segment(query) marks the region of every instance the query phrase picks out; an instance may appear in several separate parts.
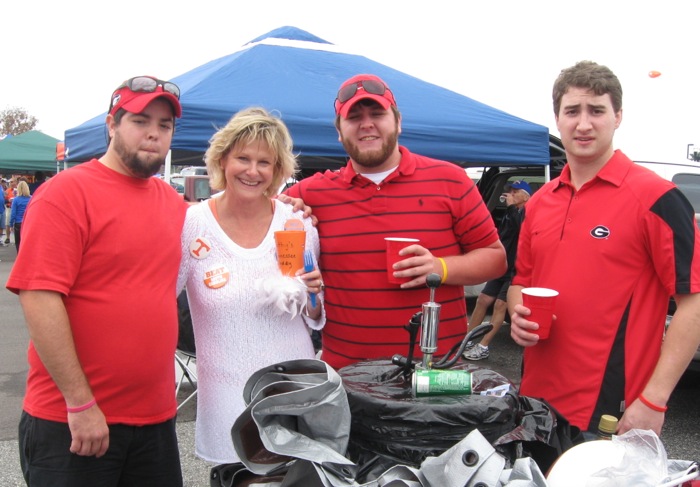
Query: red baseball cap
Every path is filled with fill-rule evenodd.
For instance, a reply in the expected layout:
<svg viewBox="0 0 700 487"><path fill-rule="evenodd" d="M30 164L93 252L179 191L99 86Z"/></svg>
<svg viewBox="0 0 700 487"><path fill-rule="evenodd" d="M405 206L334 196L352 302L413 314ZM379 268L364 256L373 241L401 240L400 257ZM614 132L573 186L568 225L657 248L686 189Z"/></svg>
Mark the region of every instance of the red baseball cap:
<svg viewBox="0 0 700 487"><path fill-rule="evenodd" d="M369 74L360 74L354 76L343 83L338 92L335 102L335 108L336 114L346 118L350 110L355 103L363 99L370 99L375 101L381 105L385 110L392 106L396 106L396 102L393 94L389 88L383 80L377 76Z"/></svg>
<svg viewBox="0 0 700 487"><path fill-rule="evenodd" d="M171 83L153 79L159 83L150 91L134 91L129 87L129 83L136 78L133 78L127 81L112 94L109 114L114 115L119 109L123 109L129 112L139 114L154 100L158 98L164 98L171 104L175 117L180 118L182 113L182 109L179 100L179 88L175 85ZM164 84L168 84L168 89L164 89ZM178 97L172 91L177 90ZM149 77L137 77L140 78L151 78Z"/></svg>

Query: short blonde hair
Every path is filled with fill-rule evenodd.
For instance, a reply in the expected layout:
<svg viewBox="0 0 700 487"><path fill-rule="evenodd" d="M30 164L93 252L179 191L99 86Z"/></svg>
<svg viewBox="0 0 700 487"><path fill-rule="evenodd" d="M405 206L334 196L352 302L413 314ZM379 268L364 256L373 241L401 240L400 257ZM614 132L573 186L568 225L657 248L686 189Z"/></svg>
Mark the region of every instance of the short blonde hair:
<svg viewBox="0 0 700 487"><path fill-rule="evenodd" d="M17 184L17 195L20 196L30 196L30 190L28 185L26 181L22 180Z"/></svg>
<svg viewBox="0 0 700 487"><path fill-rule="evenodd" d="M219 130L210 140L210 144L205 154L204 158L210 178L210 186L216 190L223 190L226 186L225 174L221 166L221 160L233 149L238 146L245 146L257 142L263 142L276 156L272 181L265 194L275 193L282 183L294 175L298 169L297 160L292 152L293 142L290 134L286 126L280 118L272 115L260 107L250 107L235 114L224 127Z"/></svg>

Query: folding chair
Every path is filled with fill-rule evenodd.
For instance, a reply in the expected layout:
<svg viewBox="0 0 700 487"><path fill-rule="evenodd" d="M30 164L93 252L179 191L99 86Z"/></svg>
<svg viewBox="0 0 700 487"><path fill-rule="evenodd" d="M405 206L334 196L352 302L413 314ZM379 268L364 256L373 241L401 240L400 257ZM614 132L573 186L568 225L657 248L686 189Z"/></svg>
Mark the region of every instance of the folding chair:
<svg viewBox="0 0 700 487"><path fill-rule="evenodd" d="M197 378L195 370L191 367L196 364L196 349L191 316L186 291L184 289L177 298L179 329L177 348L175 354L175 361L180 368L181 374L177 384L175 393L176 398L184 381L186 380L194 390L183 400L177 406L178 410L197 395Z"/></svg>

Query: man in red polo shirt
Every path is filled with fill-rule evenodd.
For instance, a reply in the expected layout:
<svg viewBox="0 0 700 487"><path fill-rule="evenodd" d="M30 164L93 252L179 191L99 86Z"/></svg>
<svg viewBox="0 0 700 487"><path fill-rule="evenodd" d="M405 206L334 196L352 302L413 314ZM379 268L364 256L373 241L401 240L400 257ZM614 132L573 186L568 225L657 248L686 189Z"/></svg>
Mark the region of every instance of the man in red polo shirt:
<svg viewBox="0 0 700 487"><path fill-rule="evenodd" d="M669 397L700 343L700 240L692 206L674 185L633 162L613 146L613 134L622 121L622 90L618 79L608 68L586 60L562 71L554 85L553 95L555 118L569 160L560 177L544 185L530 200L519 238L515 275L507 299L512 318L511 335L516 342L525 347L521 394L546 399L574 425L583 430L595 431L602 413L619 417L619 435L633 428L651 429L660 434ZM541 341L533 331L539 326L528 319L530 310L522 305L522 288L532 286L553 288L559 292L550 337ZM669 297L673 296L678 308L664 340L664 326Z"/></svg>
<svg viewBox="0 0 700 487"><path fill-rule="evenodd" d="M477 188L460 166L412 153L398 142L401 126L401 117L394 95L384 81L374 75L362 74L346 80L341 86L335 102L336 126L340 140L350 157L348 164L338 171L319 173L292 186L286 194L303 200L317 217L321 249L320 267L324 272L326 323L323 333L322 359L337 369L364 359L387 358L407 351L409 336L404 327L430 296L425 284L428 273L438 273L443 280L434 297L441 307L437 355L443 355L467 333L466 307L463 286L483 282L503 274L506 269L506 256L493 222ZM385 237L406 237L419 239L418 244L409 244L401 251L404 258L395 266L394 277L409 278L402 285L390 283L387 278Z"/></svg>

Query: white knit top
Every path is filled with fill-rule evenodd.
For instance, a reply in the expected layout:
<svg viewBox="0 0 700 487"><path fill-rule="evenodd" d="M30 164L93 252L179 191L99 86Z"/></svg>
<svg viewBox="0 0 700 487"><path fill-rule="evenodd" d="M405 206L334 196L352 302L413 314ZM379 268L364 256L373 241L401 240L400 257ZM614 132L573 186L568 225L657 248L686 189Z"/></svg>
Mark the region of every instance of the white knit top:
<svg viewBox="0 0 700 487"><path fill-rule="evenodd" d="M277 264L274 231L284 229L285 221L291 218L303 219L301 212L293 213L291 206L276 201L272 223L262 243L256 248L244 249L232 241L222 230L206 201L189 208L182 235L182 259L178 280L178 293L186 285L195 333L198 386L195 449L196 454L205 460L219 464L239 461L231 441L231 428L235 420L245 408L242 396L243 387L251 374L261 368L277 362L301 358L314 358L314 352L309 329L321 329L325 323L325 311L317 322L301 315L283 314L273 306L260 303L259 293L253 291L254 286L262 280L292 280L282 276ZM306 248L312 250L317 261L319 253L319 241L317 232L309 219L305 219Z"/></svg>

